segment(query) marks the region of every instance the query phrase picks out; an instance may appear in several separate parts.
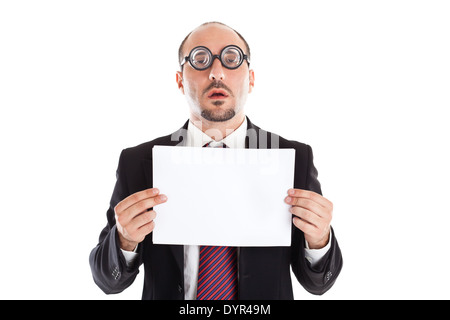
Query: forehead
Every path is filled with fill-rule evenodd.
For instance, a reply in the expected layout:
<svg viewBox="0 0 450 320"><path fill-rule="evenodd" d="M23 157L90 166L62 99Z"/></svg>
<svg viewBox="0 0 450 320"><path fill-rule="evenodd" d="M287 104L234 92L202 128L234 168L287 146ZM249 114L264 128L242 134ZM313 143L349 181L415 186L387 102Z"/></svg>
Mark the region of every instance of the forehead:
<svg viewBox="0 0 450 320"><path fill-rule="evenodd" d="M245 45L241 38L233 30L225 26L217 24L209 24L198 28L193 31L186 42L184 48L184 54L188 55L191 50L195 47L200 46L205 46L211 50L213 54L218 54L225 46L230 45L236 45L240 47L245 52Z"/></svg>

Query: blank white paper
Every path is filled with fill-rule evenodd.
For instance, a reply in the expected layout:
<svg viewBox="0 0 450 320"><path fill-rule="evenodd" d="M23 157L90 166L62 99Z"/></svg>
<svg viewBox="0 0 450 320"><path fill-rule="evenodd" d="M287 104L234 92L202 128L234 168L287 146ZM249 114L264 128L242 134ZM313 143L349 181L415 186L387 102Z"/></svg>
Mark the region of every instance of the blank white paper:
<svg viewBox="0 0 450 320"><path fill-rule="evenodd" d="M291 246L291 236L292 216L289 210L290 206L284 202L288 189L293 187L295 155L295 149L245 149L156 146L153 149L153 186L159 189L161 194L167 195L167 202L153 207L156 212L155 225L153 232L153 243L159 244L238 246Z"/></svg>

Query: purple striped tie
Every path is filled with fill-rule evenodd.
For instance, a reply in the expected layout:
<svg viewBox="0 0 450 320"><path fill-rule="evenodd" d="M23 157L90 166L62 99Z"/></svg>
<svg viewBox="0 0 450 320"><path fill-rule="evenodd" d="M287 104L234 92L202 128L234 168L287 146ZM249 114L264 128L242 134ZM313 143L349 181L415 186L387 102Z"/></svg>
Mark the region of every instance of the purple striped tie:
<svg viewBox="0 0 450 320"><path fill-rule="evenodd" d="M201 246L200 250L197 295L197 300L233 300L237 299L237 255L235 247L217 246ZM210 143L203 146L205 147L209 147ZM224 143L223 148L227 147Z"/></svg>

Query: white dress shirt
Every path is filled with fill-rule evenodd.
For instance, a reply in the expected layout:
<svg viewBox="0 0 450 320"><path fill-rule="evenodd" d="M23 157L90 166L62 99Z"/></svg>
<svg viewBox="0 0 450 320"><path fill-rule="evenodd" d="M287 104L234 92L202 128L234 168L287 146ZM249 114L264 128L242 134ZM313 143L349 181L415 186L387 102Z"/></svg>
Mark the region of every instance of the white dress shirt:
<svg viewBox="0 0 450 320"><path fill-rule="evenodd" d="M211 147L224 144L230 148L245 148L245 139L247 131L247 120L245 116L243 123L234 131L230 133L223 139L219 141L215 141L209 136L203 132L195 125L190 120L188 125L186 146L191 147L202 147L209 142ZM193 245L184 245L184 278L185 300L196 300L197 283L199 260L199 246ZM311 264L313 266L326 254L329 249L331 240L323 249L309 249L307 241L306 243L305 257ZM133 252L127 251L121 249L128 265L130 265L135 259L137 257L136 248ZM215 131L210 131L212 135L221 136ZM197 125L201 126L200 121ZM331 239L331 232L330 234L330 241Z"/></svg>

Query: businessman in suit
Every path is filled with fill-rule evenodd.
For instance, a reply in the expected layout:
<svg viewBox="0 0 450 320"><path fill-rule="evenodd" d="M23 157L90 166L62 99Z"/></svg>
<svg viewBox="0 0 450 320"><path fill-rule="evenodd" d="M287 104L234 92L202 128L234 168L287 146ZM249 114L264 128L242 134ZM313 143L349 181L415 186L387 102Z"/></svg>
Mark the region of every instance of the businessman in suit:
<svg viewBox="0 0 450 320"><path fill-rule="evenodd" d="M250 69L250 49L244 38L235 30L221 23L211 22L200 26L186 36L180 47L179 54L181 69L176 76L178 88L186 97L189 106L190 116L184 126L172 134L122 151L117 170L117 179L107 214L107 225L101 232L97 246L92 250L89 258L94 281L106 293L119 293L132 284L142 263L145 271L142 299L293 299L290 267L301 285L312 294L323 294L333 285L342 267L342 256L331 223L333 207L332 202L322 196L311 147L302 143L287 140L275 134L267 132L252 123L244 112L245 102L254 85L254 71ZM296 150L294 188L286 191L285 202L291 206L292 219L292 241L290 247L243 247L239 248L180 245L158 245L152 243L152 231L158 227L154 222L160 204L171 200L152 182L152 149L154 145L205 147L256 148L292 148ZM216 270L204 269L212 264Z"/></svg>

